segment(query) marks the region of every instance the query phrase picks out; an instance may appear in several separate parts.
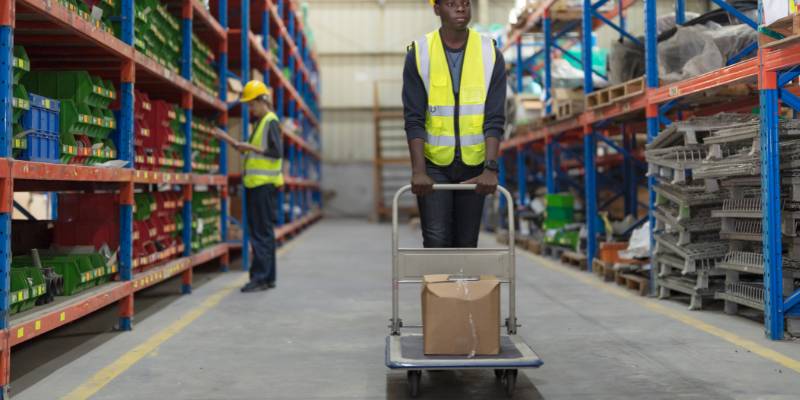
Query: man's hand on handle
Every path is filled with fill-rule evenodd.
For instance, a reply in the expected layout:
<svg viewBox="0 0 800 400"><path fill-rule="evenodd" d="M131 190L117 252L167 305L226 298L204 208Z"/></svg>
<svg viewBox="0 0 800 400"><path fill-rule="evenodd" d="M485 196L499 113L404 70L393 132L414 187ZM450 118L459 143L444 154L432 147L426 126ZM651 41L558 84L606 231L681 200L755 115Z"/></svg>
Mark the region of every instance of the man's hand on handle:
<svg viewBox="0 0 800 400"><path fill-rule="evenodd" d="M413 173L411 181L412 189L413 194L420 196L424 196L429 194L433 192L433 186L435 182L424 172L417 173Z"/></svg>
<svg viewBox="0 0 800 400"><path fill-rule="evenodd" d="M488 170L484 170L483 173L471 179L461 183L466 184L476 184L476 192L483 195L495 194L498 184L498 178L496 173Z"/></svg>

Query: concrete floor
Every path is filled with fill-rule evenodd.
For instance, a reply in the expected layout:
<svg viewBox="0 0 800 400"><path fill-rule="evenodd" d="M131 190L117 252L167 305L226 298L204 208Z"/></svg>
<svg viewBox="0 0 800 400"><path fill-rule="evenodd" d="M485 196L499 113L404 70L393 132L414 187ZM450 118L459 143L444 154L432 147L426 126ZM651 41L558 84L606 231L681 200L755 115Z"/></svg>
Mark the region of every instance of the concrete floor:
<svg viewBox="0 0 800 400"><path fill-rule="evenodd" d="M161 343L166 327L222 291L241 284L243 273L226 273L211 280L190 295L172 301L136 325L134 332L115 335L83 352L63 353L60 367L50 371L35 384L13 392L14 399L58 399L84 383L106 367L137 346L155 340L159 344L136 363L123 363L118 375L91 398L106 399L408 399L405 374L387 370L384 365L384 343L390 311L390 274L389 227L362 222L329 220L321 222L299 238L279 261L279 288L263 293L244 295L235 290L194 320ZM515 399L797 399L800 395L799 373L731 343L679 320L687 316L720 331L735 334L741 344L761 346L789 357L788 364L800 365L800 343L766 341L760 323L715 312L688 312L680 302L641 299L572 269L518 254L518 309L522 335L546 362L542 368L521 373ZM424 373L421 398L438 399L496 399L506 398L490 371ZM404 307L407 323L419 319L415 306ZM412 305L419 293L415 287L403 294ZM405 239L414 243L419 234L404 227Z"/></svg>

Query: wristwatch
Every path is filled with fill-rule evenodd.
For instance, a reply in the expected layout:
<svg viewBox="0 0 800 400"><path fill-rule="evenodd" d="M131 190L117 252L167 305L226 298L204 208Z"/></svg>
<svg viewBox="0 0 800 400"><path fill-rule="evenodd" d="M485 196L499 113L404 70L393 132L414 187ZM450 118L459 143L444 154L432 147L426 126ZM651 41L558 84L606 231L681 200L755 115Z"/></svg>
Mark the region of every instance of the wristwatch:
<svg viewBox="0 0 800 400"><path fill-rule="evenodd" d="M499 170L499 165L497 161L498 160L486 160L484 164L484 169L493 172L497 173Z"/></svg>

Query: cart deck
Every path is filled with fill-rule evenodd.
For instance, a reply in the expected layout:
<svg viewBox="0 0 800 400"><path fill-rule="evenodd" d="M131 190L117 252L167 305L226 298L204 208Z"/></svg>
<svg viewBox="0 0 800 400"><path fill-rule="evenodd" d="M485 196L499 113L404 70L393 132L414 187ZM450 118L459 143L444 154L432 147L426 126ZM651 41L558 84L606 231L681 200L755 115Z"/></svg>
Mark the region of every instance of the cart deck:
<svg viewBox="0 0 800 400"><path fill-rule="evenodd" d="M499 355L467 357L463 356L425 356L423 349L423 336L419 334L389 335L386 340L386 366L392 369L435 370L452 369L508 369L537 368L544 364L542 360L522 338L517 335L501 335L500 345L501 349Z"/></svg>

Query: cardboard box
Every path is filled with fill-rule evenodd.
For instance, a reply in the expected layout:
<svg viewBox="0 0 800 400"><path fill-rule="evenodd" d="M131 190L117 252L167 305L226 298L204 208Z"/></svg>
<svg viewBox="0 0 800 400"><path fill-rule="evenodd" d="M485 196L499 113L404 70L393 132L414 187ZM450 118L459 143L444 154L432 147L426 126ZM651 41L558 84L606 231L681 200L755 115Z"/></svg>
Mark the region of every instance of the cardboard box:
<svg viewBox="0 0 800 400"><path fill-rule="evenodd" d="M500 282L495 276L483 276L476 280L451 280L449 275L425 275L421 298L425 355L495 355L499 353L500 345Z"/></svg>

